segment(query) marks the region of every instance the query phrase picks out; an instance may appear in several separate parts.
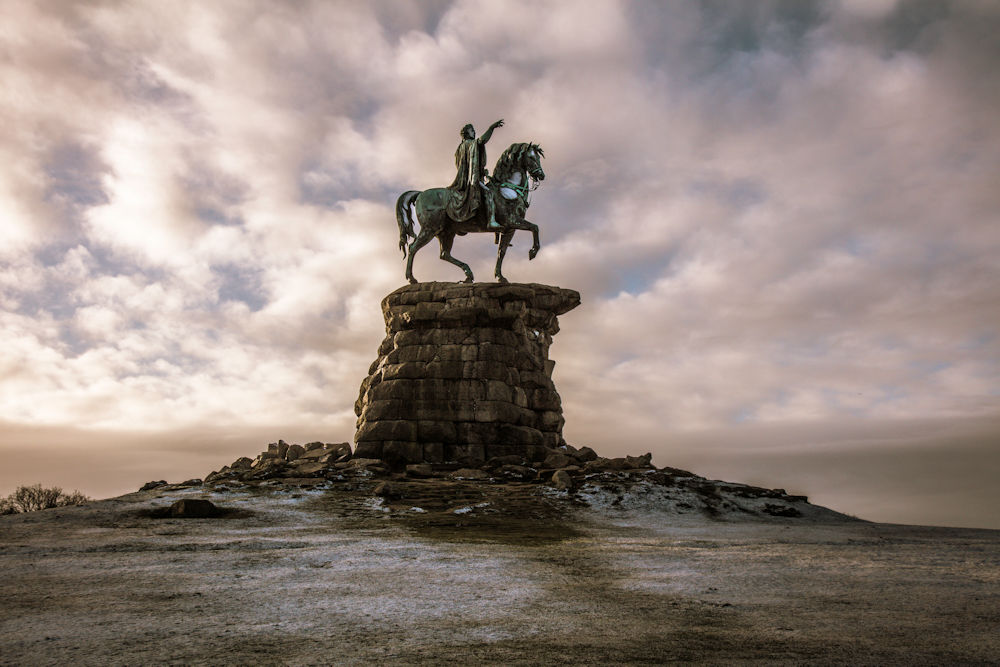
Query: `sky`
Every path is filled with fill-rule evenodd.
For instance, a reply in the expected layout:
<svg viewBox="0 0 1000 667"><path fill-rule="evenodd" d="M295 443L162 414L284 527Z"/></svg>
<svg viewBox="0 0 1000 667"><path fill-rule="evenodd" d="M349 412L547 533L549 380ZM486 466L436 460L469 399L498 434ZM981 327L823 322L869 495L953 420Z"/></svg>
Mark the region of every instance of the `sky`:
<svg viewBox="0 0 1000 667"><path fill-rule="evenodd" d="M0 41L0 494L37 481L104 497L131 491L149 479L198 477L276 441L353 440L353 402L385 331L378 302L405 281L392 205L401 191L446 186L454 177L454 152L462 125L506 120L487 144L489 166L511 142L541 144L547 178L534 194L528 218L541 227L542 252L529 263L530 238L517 236L504 264L508 279L576 289L583 305L564 316L550 353L565 412L567 441L611 456L652 452L655 461L707 476L783 488L863 519L1000 529L1000 122L1000 3L971 0L728 1L550 0L375 2L31 2L4 0ZM490 280L495 246L484 235L457 239L453 252ZM461 270L440 261L433 246L417 255L413 269L420 280L461 280Z"/></svg>

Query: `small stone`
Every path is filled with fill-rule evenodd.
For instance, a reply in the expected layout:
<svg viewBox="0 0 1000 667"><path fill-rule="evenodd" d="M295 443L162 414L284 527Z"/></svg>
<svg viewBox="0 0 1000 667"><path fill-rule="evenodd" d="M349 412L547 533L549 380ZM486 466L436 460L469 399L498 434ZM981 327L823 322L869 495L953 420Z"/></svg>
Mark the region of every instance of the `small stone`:
<svg viewBox="0 0 1000 667"><path fill-rule="evenodd" d="M572 490L574 485L571 476L564 470L557 470L552 476L552 485L558 490Z"/></svg>
<svg viewBox="0 0 1000 667"><path fill-rule="evenodd" d="M247 470L251 468L253 464L253 460L248 457L241 457L235 461L231 464L230 468L234 470Z"/></svg>
<svg viewBox="0 0 1000 667"><path fill-rule="evenodd" d="M208 518L217 516L221 514L221 510L209 500L203 499L198 499L188 498L176 501L169 507L169 516L176 518Z"/></svg>
<svg viewBox="0 0 1000 667"><path fill-rule="evenodd" d="M406 475L411 477L426 478L433 476L433 467L429 464L410 464L406 466Z"/></svg>
<svg viewBox="0 0 1000 667"><path fill-rule="evenodd" d="M496 473L505 477L516 479L523 481L528 481L532 480L536 477L537 473L533 468L527 466L506 464L499 467L496 471Z"/></svg>
<svg viewBox="0 0 1000 667"><path fill-rule="evenodd" d="M543 468L564 468L576 462L575 460L566 454L557 451L549 454L542 463Z"/></svg>
<svg viewBox="0 0 1000 667"><path fill-rule="evenodd" d="M625 463L628 468L643 469L652 467L650 462L652 457L651 453L647 453L639 457L629 456L625 456Z"/></svg>
<svg viewBox="0 0 1000 667"><path fill-rule="evenodd" d="M496 456L491 458L485 463L484 468L491 469L495 469L504 466L524 466L527 462L523 456L517 455L505 455L501 456Z"/></svg>
<svg viewBox="0 0 1000 667"><path fill-rule="evenodd" d="M159 480L157 481L152 481L148 482L142 486L139 490L140 492L154 489L165 486L169 483L164 480Z"/></svg>
<svg viewBox="0 0 1000 667"><path fill-rule="evenodd" d="M398 489L388 482L381 482L374 488L373 492L376 496L388 499L397 499L401 497Z"/></svg>
<svg viewBox="0 0 1000 667"><path fill-rule="evenodd" d="M458 479L483 480L488 479L489 475L486 471L476 468L461 468L452 473L451 477Z"/></svg>
<svg viewBox="0 0 1000 667"><path fill-rule="evenodd" d="M339 469L354 468L363 468L373 466L383 466L383 462L379 459L359 458L353 458L348 461L335 463L335 468Z"/></svg>
<svg viewBox="0 0 1000 667"><path fill-rule="evenodd" d="M314 475L321 472L327 468L326 464L319 462L309 462L308 460L304 463L294 467L294 473L298 475L305 476Z"/></svg>

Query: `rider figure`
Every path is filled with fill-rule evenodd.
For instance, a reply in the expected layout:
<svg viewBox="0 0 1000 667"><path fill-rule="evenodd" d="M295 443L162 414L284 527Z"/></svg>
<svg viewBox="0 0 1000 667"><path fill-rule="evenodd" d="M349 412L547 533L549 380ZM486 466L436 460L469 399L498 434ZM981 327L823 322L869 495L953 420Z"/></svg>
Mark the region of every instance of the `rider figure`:
<svg viewBox="0 0 1000 667"><path fill-rule="evenodd" d="M485 145L490 138L494 129L505 124L502 119L492 124L482 137L477 139L472 123L465 125L460 132L462 140L455 153L457 173L455 180L448 188L452 192L446 208L448 215L457 222L462 222L473 217L478 209L480 203L484 203L488 222L487 229L498 232L503 227L496 221L494 201L483 179L488 175Z"/></svg>

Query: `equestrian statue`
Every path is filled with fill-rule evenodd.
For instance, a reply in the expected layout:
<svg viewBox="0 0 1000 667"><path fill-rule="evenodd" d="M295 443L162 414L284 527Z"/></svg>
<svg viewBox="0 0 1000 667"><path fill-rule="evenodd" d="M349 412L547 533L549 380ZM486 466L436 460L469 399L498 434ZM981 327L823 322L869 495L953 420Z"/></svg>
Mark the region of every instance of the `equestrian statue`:
<svg viewBox="0 0 1000 667"><path fill-rule="evenodd" d="M396 201L396 215L400 236L399 246L407 260L405 276L412 283L416 283L412 270L413 259L416 252L436 236L440 245L440 258L464 270L466 283L474 282L473 273L468 265L450 254L456 235L485 232L494 233L498 247L495 276L500 283L508 282L502 274L502 262L516 230L527 230L533 234L533 244L527 256L533 260L540 248L538 225L523 219L530 204L530 194L545 177L540 161L544 154L540 146L532 143L514 143L501 154L490 177L486 167L486 145L495 129L504 125L503 120L498 120L478 139L472 124L467 124L460 132L462 139L455 153L457 175L449 187L405 192ZM419 231L414 231L414 209Z"/></svg>

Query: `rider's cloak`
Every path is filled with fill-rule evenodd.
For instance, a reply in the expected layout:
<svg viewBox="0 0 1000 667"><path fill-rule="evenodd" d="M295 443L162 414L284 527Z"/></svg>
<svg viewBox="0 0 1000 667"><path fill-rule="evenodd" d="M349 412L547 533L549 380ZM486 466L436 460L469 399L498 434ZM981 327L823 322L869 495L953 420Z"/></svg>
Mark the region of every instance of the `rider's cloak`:
<svg viewBox="0 0 1000 667"><path fill-rule="evenodd" d="M485 146L479 137L474 139L464 139L459 145L455 154L457 173L454 181L448 188L451 192L446 209L447 214L454 220L460 222L467 220L474 216L481 202L481 190L479 184L482 180L484 168L486 164L486 153Z"/></svg>

